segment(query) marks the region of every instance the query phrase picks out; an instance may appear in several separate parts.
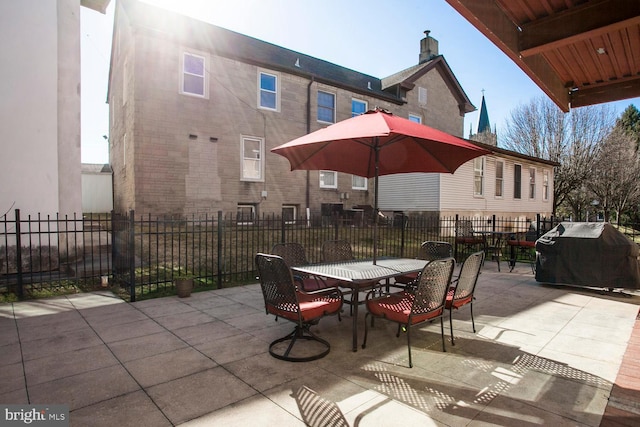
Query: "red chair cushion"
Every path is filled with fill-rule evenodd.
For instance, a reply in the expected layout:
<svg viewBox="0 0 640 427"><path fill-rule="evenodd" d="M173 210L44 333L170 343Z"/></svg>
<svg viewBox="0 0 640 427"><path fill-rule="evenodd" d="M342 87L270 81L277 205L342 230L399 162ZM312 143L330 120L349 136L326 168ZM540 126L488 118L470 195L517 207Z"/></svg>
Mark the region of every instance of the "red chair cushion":
<svg viewBox="0 0 640 427"><path fill-rule="evenodd" d="M414 295L403 291L380 298L366 300L367 308L372 315L379 316L398 323L407 324L409 320L409 316L411 311ZM419 323L438 316L442 313L442 308L429 313L413 316L411 324Z"/></svg>
<svg viewBox="0 0 640 427"><path fill-rule="evenodd" d="M448 291L445 306L448 310L454 308L456 309L471 302L473 298L472 294L466 297L456 300L453 299L455 290L453 288Z"/></svg>
<svg viewBox="0 0 640 427"><path fill-rule="evenodd" d="M307 322L321 317L326 315L335 313L341 309L342 302L340 298L331 297L326 295L311 295L301 292L297 292L298 298L303 322ZM296 322L298 321L298 313L295 306L268 306L269 313Z"/></svg>

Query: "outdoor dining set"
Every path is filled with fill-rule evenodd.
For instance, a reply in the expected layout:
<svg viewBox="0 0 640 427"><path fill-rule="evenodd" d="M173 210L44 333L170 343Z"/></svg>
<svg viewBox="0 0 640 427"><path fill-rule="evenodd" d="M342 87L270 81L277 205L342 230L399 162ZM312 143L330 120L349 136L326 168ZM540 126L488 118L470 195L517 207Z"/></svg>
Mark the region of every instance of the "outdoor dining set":
<svg viewBox="0 0 640 427"><path fill-rule="evenodd" d="M473 307L474 291L485 256L484 249L467 256L455 274L456 263L453 257L453 245L448 242L425 241L416 258L381 257L376 259L355 259L349 241L333 240L322 243L322 263L311 264L307 260L303 246L297 243L279 243L273 247L270 254L258 253L255 258L267 313L292 322L296 325L291 333L272 342L269 347L270 354L279 359L299 362L315 360L326 356L330 350L330 344L309 330L325 316L333 315L342 316L343 304L349 305L352 319L352 351L358 351L358 313L360 305L365 305L367 311L364 317L365 331L361 346L364 350L376 317L398 324L396 338L402 331L406 332L410 367L412 367L411 348L411 328L421 323L440 319L442 350L446 351L445 345L444 316L449 313L451 344L455 345L451 312L465 306L469 306L474 333ZM360 292L368 292L364 301L360 300Z"/></svg>

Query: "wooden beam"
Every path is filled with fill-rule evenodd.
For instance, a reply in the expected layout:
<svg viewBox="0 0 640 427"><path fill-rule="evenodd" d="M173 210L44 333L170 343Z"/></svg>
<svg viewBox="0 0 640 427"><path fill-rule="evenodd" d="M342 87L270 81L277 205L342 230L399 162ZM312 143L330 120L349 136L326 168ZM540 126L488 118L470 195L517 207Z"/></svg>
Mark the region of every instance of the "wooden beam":
<svg viewBox="0 0 640 427"><path fill-rule="evenodd" d="M452 7L466 19L501 50L533 80L564 112L569 111L569 93L565 85L542 56L538 55L526 58L520 57L520 31L515 23L505 14L496 1L482 0L445 0Z"/></svg>
<svg viewBox="0 0 640 427"><path fill-rule="evenodd" d="M620 82L614 83L603 84L592 87L582 87L573 93L571 98L571 107L574 108L591 105L616 101L638 97L640 97L640 76L634 79L626 79Z"/></svg>
<svg viewBox="0 0 640 427"><path fill-rule="evenodd" d="M636 0L605 0L596 2L592 1L556 14L521 25L520 44L520 54L524 57L531 56L607 33L629 27L640 23L640 2Z"/></svg>

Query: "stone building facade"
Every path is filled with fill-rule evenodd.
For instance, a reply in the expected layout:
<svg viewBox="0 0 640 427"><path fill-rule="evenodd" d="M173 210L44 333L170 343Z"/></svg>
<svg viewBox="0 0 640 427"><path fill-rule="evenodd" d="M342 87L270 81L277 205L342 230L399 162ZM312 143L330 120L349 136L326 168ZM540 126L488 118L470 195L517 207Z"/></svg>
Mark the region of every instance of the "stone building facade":
<svg viewBox="0 0 640 427"><path fill-rule="evenodd" d="M290 216L341 210L359 211L373 205L373 183L363 178L329 171L291 171L287 159L270 152L272 148L308 133L376 107L462 137L464 114L475 110L438 48L438 42L427 33L416 50L418 60L416 65L384 78L375 77L190 18L163 10L135 0L120 0L117 5L114 26L108 100L110 107L110 158L114 180L114 209L122 212L133 208L137 213L170 216L217 212L237 212L247 217L265 213L281 213ZM412 207L414 194L402 195L411 177L393 176L391 191L381 177L381 186L394 196L391 209L405 210ZM460 197L473 197L472 177L467 194ZM425 210L439 211L437 204ZM382 191L380 203L386 204ZM466 164L460 169L474 167Z"/></svg>
<svg viewBox="0 0 640 427"><path fill-rule="evenodd" d="M280 212L284 208L299 213L307 208L318 213L322 205L335 204L347 208L373 204L373 183L350 175L316 171L291 171L287 160L270 152L271 148L307 133L352 116L357 110L379 107L461 137L464 114L475 109L462 90L442 56L437 53L437 42L428 35L421 43L421 64L384 79L366 75L296 52L135 1L119 1L115 22L108 98L111 112L111 162L114 173L114 209L170 215L249 209L257 213Z"/></svg>

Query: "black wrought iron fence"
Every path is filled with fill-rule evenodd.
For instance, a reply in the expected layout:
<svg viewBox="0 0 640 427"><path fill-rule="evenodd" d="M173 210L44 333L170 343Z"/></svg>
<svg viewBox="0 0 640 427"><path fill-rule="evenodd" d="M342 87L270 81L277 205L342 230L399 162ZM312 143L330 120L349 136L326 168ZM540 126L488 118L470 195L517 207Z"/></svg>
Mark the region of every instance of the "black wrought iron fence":
<svg viewBox="0 0 640 427"><path fill-rule="evenodd" d="M275 243L292 241L304 244L309 262L321 262L321 245L325 240L345 239L351 243L357 258L373 257L373 223L344 221L337 217L285 218L278 215L265 215L250 220L227 213L195 215L179 219L136 215L133 211L123 214L116 213L78 217L20 217L20 210L15 210L13 220L6 215L0 217L0 292L11 292L21 298L30 296L34 290L53 288L65 283L95 287L116 285L127 291L131 300L154 293L173 292L175 278L185 276L195 277L197 286L217 288L255 282L256 276L254 257L257 252L268 252ZM426 215L407 216L397 215L393 219L380 221L377 236L378 256L414 256L424 240L439 240L451 242L461 257L456 237L457 223L470 220L475 230L524 232L533 227L538 236L556 225L555 218L505 218L493 216L466 218L461 216L441 217ZM623 231L635 239L637 227L627 226Z"/></svg>

